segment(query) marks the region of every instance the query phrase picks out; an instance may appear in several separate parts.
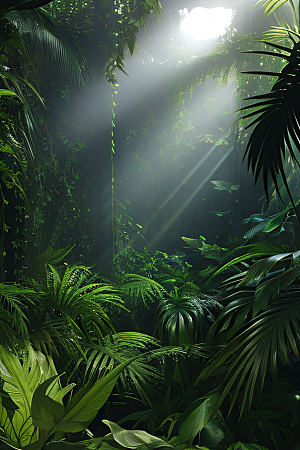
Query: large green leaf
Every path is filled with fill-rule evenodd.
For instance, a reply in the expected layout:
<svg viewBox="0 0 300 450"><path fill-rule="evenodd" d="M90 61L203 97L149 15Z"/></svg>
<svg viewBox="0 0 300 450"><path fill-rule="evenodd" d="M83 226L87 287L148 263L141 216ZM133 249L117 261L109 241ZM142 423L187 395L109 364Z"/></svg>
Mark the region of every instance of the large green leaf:
<svg viewBox="0 0 300 450"><path fill-rule="evenodd" d="M189 446L192 446L194 440L197 434L201 432L206 425L208 425L207 418L211 416L211 414L219 400L219 394L215 394L205 399L202 398L195 401L187 408L181 416L176 425L176 429L178 429L178 435L181 441L187 441ZM224 434L219 427L219 433L216 434L216 441L215 446L224 436ZM200 436L200 443L201 441L201 434Z"/></svg>
<svg viewBox="0 0 300 450"><path fill-rule="evenodd" d="M64 405L60 402L54 400L47 395L46 396L46 392L49 387L54 381L58 379L57 374L42 383L38 386L33 395L31 409L31 415L32 415L34 424L37 428L41 428L45 430L52 430L56 425L63 417L65 413L65 409ZM64 393L66 394L69 390L65 390ZM71 388L74 386L73 384Z"/></svg>
<svg viewBox="0 0 300 450"><path fill-rule="evenodd" d="M267 242L261 242L250 245L241 246L230 252L227 256L227 258L233 254L237 252L243 251L242 255L238 256L221 266L218 270L213 273L209 279L205 282L204 286L207 286L213 278L226 270L236 266L239 263L244 263L244 261L269 255L275 255L283 250L271 243L266 241Z"/></svg>
<svg viewBox="0 0 300 450"><path fill-rule="evenodd" d="M289 285L299 276L300 272L300 266L296 266L270 279L260 283L259 284L256 289L255 296L255 303L253 307L253 317L266 306L270 298L275 298L280 292L282 290Z"/></svg>
<svg viewBox="0 0 300 450"><path fill-rule="evenodd" d="M7 438L16 444L24 447L30 443L37 441L37 433L32 422L31 411L31 406L33 394L35 390L45 379L57 374L51 360L47 361L45 357L40 353L34 352L32 348L28 348L24 353L21 362L18 356L0 346L0 376L4 382L3 386L3 390L19 409L13 409L13 413L9 412L7 420L2 424ZM2 404L2 420L7 415L6 409Z"/></svg>
<svg viewBox="0 0 300 450"><path fill-rule="evenodd" d="M82 431L88 427L97 414L99 410L106 402L122 370L130 364L135 359L133 358L116 367L112 372L111 372L99 380L91 387L88 385L85 387L80 389L72 398L69 404L65 409L64 413L62 414L61 403L55 401L48 403L43 412L48 422L44 425L48 427L47 423L50 423L50 420L54 421L55 425L50 432L58 431L69 432L75 432ZM40 415L39 405L32 410L33 423L41 428ZM52 418L51 415L51 407L49 410L49 406L55 406L55 411L52 410ZM44 387L43 389L42 387L39 393L43 394ZM36 399L37 403L39 399L39 394ZM57 421L58 415L62 416Z"/></svg>
<svg viewBox="0 0 300 450"><path fill-rule="evenodd" d="M142 445L144 445L151 450L156 448L163 447L173 448L173 445L168 444L167 442L142 430L126 430L121 427L115 423L107 420L101 421L106 424L110 429L114 439L117 443L126 448L132 449L136 449Z"/></svg>
<svg viewBox="0 0 300 450"><path fill-rule="evenodd" d="M291 253L281 253L283 254L274 255L269 258L259 261L251 266L246 275L243 279L238 285L238 287L244 286L255 280L260 280L266 273L272 269L274 265L284 259L290 258L294 255Z"/></svg>

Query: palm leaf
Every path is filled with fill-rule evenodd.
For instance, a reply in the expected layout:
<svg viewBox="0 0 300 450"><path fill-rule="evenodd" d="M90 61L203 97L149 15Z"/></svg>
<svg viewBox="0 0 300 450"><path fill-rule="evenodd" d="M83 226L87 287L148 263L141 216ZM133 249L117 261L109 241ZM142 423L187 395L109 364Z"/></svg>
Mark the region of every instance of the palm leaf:
<svg viewBox="0 0 300 450"><path fill-rule="evenodd" d="M66 268L62 279L55 268L49 264L47 272L48 299L58 313L63 316L75 333L86 338L96 336L100 341L107 335L114 333L114 329L106 311L109 304L111 304L123 307L121 298L118 294L118 290L112 286L98 283L86 284L86 280L90 272L88 267L81 265L76 265Z"/></svg>
<svg viewBox="0 0 300 450"><path fill-rule="evenodd" d="M266 259L261 260L251 266L246 275L243 279L237 286L244 286L256 280L256 282L260 281L263 276L273 268L275 264L284 260L288 259L292 259L293 263L299 256L300 251L293 253L291 252L274 255Z"/></svg>
<svg viewBox="0 0 300 450"><path fill-rule="evenodd" d="M133 384L141 396L145 395L143 388L152 384L162 382L160 373L156 368L149 365L148 360L149 355L143 360L142 354L149 351L151 349L160 347L159 342L153 337L137 332L122 332L116 333L109 337L105 337L101 345L97 345L89 346L85 352L85 358L81 358L77 362L86 364L85 374L85 378L92 378L97 377L104 371L111 371L116 365L122 363L135 355L140 357L129 365L120 376L120 381L125 389L129 387Z"/></svg>
<svg viewBox="0 0 300 450"><path fill-rule="evenodd" d="M146 300L153 301L158 298L162 298L162 293L164 292L164 288L158 283L152 279L136 274L126 274L123 279L123 282L121 288L123 292L127 295L133 297L137 301L141 297L146 307Z"/></svg>
<svg viewBox="0 0 300 450"><path fill-rule="evenodd" d="M222 383L222 393L220 399L213 412L211 418L216 413L227 395L231 393L231 402L229 414L241 394L242 400L240 407L240 416L246 407L250 408L255 392L260 397L266 375L269 370L274 380L278 382L277 367L280 361L284 364L289 363L292 355L299 359L299 342L298 335L300 331L299 323L300 317L299 288L290 288L280 295L260 314L250 321L246 328L226 345L207 365L197 379L197 384L206 379L222 364L228 363L227 373Z"/></svg>
<svg viewBox="0 0 300 450"><path fill-rule="evenodd" d="M51 0L1 0L0 7L2 9L6 9L10 10L11 9L16 9L18 10L36 8L43 6L49 3L50 3Z"/></svg>
<svg viewBox="0 0 300 450"><path fill-rule="evenodd" d="M296 13L294 4L292 0L259 0L256 4L255 6L261 3L263 3L262 7L267 15L269 15L275 12L282 6L288 2L289 2L290 5L292 9L294 17L296 17Z"/></svg>
<svg viewBox="0 0 300 450"><path fill-rule="evenodd" d="M34 304L32 296L35 292L35 290L18 287L20 286L1 283L0 286L0 317L1 329L0 333L2 345L6 345L13 348L17 336L23 343L28 339L28 320L26 312L27 307Z"/></svg>
<svg viewBox="0 0 300 450"><path fill-rule="evenodd" d="M32 65L35 66L37 57L42 54L48 65L56 63L58 67L58 73L63 74L70 84L84 84L86 76L90 79L93 75L87 61L82 47L78 38L78 32L54 24L50 15L44 9L31 9L29 10L16 10L6 14L6 17L15 24L22 39L25 48L30 58ZM42 51L36 53L37 47Z"/></svg>
<svg viewBox="0 0 300 450"><path fill-rule="evenodd" d="M220 337L221 333L226 333L227 342L240 331L244 326L247 323L251 320L252 315L251 311L255 301L255 287L248 286L228 296L225 300L229 300L230 302L223 310L210 329L207 335L206 342L211 345Z"/></svg>
<svg viewBox="0 0 300 450"><path fill-rule="evenodd" d="M245 250L245 251L242 255L238 256L221 266L218 270L214 272L206 282L203 286L207 286L213 278L226 270L236 266L239 263L243 263L248 260L265 256L270 255L275 255L279 253L282 249L269 242L265 241L259 242L252 245L247 245L241 246L232 251L228 253L227 257L232 254L238 251Z"/></svg>
<svg viewBox="0 0 300 450"><path fill-rule="evenodd" d="M55 265L60 263L71 251L74 248L75 244L70 244L69 246L59 249L55 250L51 247L49 247L32 262L29 264L26 275L28 277L34 276L35 279L40 278L45 276L45 266L48 264Z"/></svg>
<svg viewBox="0 0 300 450"><path fill-rule="evenodd" d="M162 299L159 304L156 313L157 315L155 331L164 345L173 345L192 344L203 340L210 323L212 323L222 308L222 305L213 299L209 298L191 297L183 295L178 296L178 292L175 288L175 294L170 293L170 298Z"/></svg>
<svg viewBox="0 0 300 450"><path fill-rule="evenodd" d="M270 93L251 97L246 100L259 100L258 102L240 109L241 112L251 108L252 111L244 115L243 119L258 116L247 125L245 129L255 126L249 139L244 156L248 161L248 167L254 173L254 182L257 183L259 176L262 175L266 196L268 200L268 180L270 175L278 192L279 192L277 178L279 173L290 196L294 208L294 202L290 193L284 169L283 162L288 151L294 161L298 164L294 148L300 151L300 106L298 100L300 93L299 57L300 43L300 34L292 33L297 36L297 42L290 38L294 42L293 49L269 42L263 42L282 52L273 52L273 57L285 59L287 64L280 73L254 71L244 73L274 76L278 78ZM260 50L253 53L261 54Z"/></svg>

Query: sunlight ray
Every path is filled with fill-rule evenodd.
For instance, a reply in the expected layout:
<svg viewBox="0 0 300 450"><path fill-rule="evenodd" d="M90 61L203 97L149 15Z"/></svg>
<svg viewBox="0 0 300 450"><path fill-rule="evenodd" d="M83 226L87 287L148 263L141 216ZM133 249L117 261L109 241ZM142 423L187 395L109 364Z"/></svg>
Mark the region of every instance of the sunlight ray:
<svg viewBox="0 0 300 450"><path fill-rule="evenodd" d="M235 146L232 146L208 174L193 192L187 199L178 209L174 215L169 219L161 229L159 233L152 239L150 245L153 246L160 240L165 233L167 233L170 228L183 212L193 199L207 182L210 180L213 175L226 159L232 152Z"/></svg>

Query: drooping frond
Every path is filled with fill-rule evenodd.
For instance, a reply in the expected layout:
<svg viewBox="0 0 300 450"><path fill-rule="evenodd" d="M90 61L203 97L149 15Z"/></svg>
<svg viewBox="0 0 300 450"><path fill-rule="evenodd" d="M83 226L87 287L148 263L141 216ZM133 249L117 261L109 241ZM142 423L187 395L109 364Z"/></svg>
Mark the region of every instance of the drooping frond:
<svg viewBox="0 0 300 450"><path fill-rule="evenodd" d="M78 38L78 32L54 24L50 16L45 10L39 9L31 9L33 10L12 11L5 16L14 23L20 35L23 40L32 64L34 65L35 58L39 55L46 59L48 66L54 62L59 72L67 79L69 83L76 85L85 83L85 78L88 74L89 79L92 75L91 70L88 64L82 47ZM28 41L32 45L26 45Z"/></svg>
<svg viewBox="0 0 300 450"><path fill-rule="evenodd" d="M269 15L275 12L283 5L288 2L289 2L291 7L294 14L295 16L296 14L295 7L293 1L291 0L260 0L255 4L257 5L261 3L263 3L262 8L264 8L264 12L268 15Z"/></svg>
<svg viewBox="0 0 300 450"><path fill-rule="evenodd" d="M277 176L280 175L294 205L289 189L284 168L284 162L287 152L298 165L296 150L300 151L300 106L298 101L300 94L300 35L289 30L289 39L294 43L292 48L268 42L264 43L273 47L278 52L260 51L249 52L264 55L268 55L286 60L288 64L279 72L273 72L253 71L244 73L269 76L274 76L278 78L269 93L251 97L246 100L253 100L257 102L240 109L240 111L251 110L244 115L242 119L252 119L245 129L254 128L249 139L244 156L248 162L248 167L254 173L254 183L262 174L266 196L268 200L268 181L270 176L278 192L279 192Z"/></svg>
<svg viewBox="0 0 300 450"><path fill-rule="evenodd" d="M209 362L197 379L197 384L206 379L222 364L227 363L228 365L225 377L222 384L222 394L212 416L216 413L226 396L231 392L230 412L240 395L242 402L240 411L241 415L245 408L249 409L253 399L254 393L260 394L266 375L269 370L274 380L278 382L277 368L281 361L284 365L290 362L293 354L300 359L299 350L300 314L299 294L300 290L297 286L288 289L280 295L260 314L253 319ZM249 299L251 304L251 293Z"/></svg>
<svg viewBox="0 0 300 450"><path fill-rule="evenodd" d="M23 342L28 339L28 318L27 320L26 310L29 305L34 303L30 295L35 293L33 290L24 288L15 285L0 283L0 338L1 344L11 347L14 345L16 338L19 338Z"/></svg>

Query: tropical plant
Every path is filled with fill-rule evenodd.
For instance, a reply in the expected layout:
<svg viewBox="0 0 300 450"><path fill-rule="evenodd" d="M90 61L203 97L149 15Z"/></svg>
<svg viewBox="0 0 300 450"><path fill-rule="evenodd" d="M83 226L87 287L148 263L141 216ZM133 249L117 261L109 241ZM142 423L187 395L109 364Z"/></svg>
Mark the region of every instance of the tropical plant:
<svg viewBox="0 0 300 450"><path fill-rule="evenodd" d="M10 447L20 449L24 448L35 450L40 450L44 448L48 440L55 436L55 440L61 440L65 433L74 433L85 430L95 417L99 410L106 402L122 370L132 362L133 358L120 365L94 383L88 383L73 395L74 383L61 387L61 376L57 374L53 361L29 347L23 354L21 358L0 346L0 353L1 367L0 376L3 381L3 386L0 392L0 409L1 431L0 438ZM57 448L61 448L62 442L55 444Z"/></svg>
<svg viewBox="0 0 300 450"><path fill-rule="evenodd" d="M148 397L146 392L151 386L158 385L162 380L162 376L157 367L149 364L149 357L148 353L150 349L154 357L160 355L160 343L154 338L139 332L119 332L103 338L102 343L97 344L85 343L84 356L77 356L74 370L84 368L84 380L89 379L97 379L103 371L112 371L116 365L121 364L134 356L138 356L121 374L118 384L123 391L138 393L141 398Z"/></svg>
<svg viewBox="0 0 300 450"><path fill-rule="evenodd" d="M161 285L152 279L138 274L125 274L122 280L121 289L124 293L126 295L132 298L136 303L140 297L147 308L146 300L150 300L152 302L163 297L164 288Z"/></svg>
<svg viewBox="0 0 300 450"><path fill-rule="evenodd" d="M91 342L95 339L97 342L101 342L105 336L113 334L115 331L111 321L108 315L110 305L124 307L117 289L110 285L99 283L88 283L87 280L91 273L88 267L81 265L76 265L71 267L67 266L62 277L52 265L48 264L47 269L47 285L45 291L41 293L41 306L37 312L38 320L34 320L32 316L32 324L31 335L33 340L36 332L38 336L41 329L52 330L55 334L55 329L63 339L67 349L71 344L69 337L71 333L73 339L72 342L80 347L79 340L84 339Z"/></svg>
<svg viewBox="0 0 300 450"><path fill-rule="evenodd" d="M11 10L19 10L37 8L45 5L51 1L47 0L29 0L31 1L23 0L1 0L1 5L0 5L2 10L6 10L4 12Z"/></svg>
<svg viewBox="0 0 300 450"><path fill-rule="evenodd" d="M23 288L15 284L11 285L2 283L0 285L0 341L1 345L7 348L15 348L16 346L25 345L29 338L29 327L27 315L28 315L28 307L32 307L34 303L31 297L35 290Z"/></svg>
<svg viewBox="0 0 300 450"><path fill-rule="evenodd" d="M168 436L163 436L163 439L150 435L144 431L140 430L125 430L118 425L106 420L102 421L110 427L112 435L115 441L123 447L130 448L135 448L139 445L143 444L148 448L167 447L176 449L185 448L207 448L202 446L215 447L224 437L222 422L219 418L212 419L211 422L204 424L218 398L217 394L214 395L200 398L187 407L183 413L177 415L177 420L175 419L175 426L172 427ZM167 417L164 422L172 421L172 417ZM103 438L105 443L107 438ZM197 442L196 446L193 441ZM108 439L111 437L108 434Z"/></svg>
<svg viewBox="0 0 300 450"><path fill-rule="evenodd" d="M279 247L270 242L266 241L262 241L252 244L239 246L225 254L224 260L229 259L229 261L224 264L211 274L209 274L210 276L205 283L204 286L209 286L212 279L229 269L233 269L240 274L247 270L249 266L249 262L262 257L272 255L270 256L276 255L280 253L284 250L289 250L285 245ZM235 256L232 260L230 256L241 253L239 256Z"/></svg>
<svg viewBox="0 0 300 450"><path fill-rule="evenodd" d="M212 298L206 295L201 298L197 297L191 297L187 295L181 295L177 287L174 287L174 291L168 294L168 298L162 299L157 307L156 332L163 345L168 345L179 346L183 344L192 344L200 342L204 340L210 324L214 322L216 316L222 308L221 304L216 301Z"/></svg>
<svg viewBox="0 0 300 450"><path fill-rule="evenodd" d="M34 278L35 280L42 279L46 278L47 269L47 265L51 264L56 266L61 263L65 258L72 250L75 246L75 244L70 244L69 246L59 249L54 249L49 247L41 254L35 259L29 263L27 268L25 268L25 280L29 278Z"/></svg>
<svg viewBox="0 0 300 450"><path fill-rule="evenodd" d="M297 122L297 117L299 117L299 113L295 99L299 98L298 85L298 65L297 61L298 43L300 39L300 35L290 30L286 30L287 36L293 44L293 48L283 46L265 41L262 41L267 45L281 51L274 52L266 51L253 51L251 52L263 55L268 55L274 58L279 57L286 60L287 64L280 73L275 72L251 71L245 73L279 77L275 84L274 84L270 93L251 97L246 100L260 100L250 105L251 111L243 116L243 120L251 117L259 115L244 128L247 129L255 125L248 142L245 153L248 159L248 167L251 167L254 177L254 182L257 182L260 174L262 174L266 196L268 197L268 178L270 174L277 191L278 187L277 176L280 175L289 194L292 204L295 210L295 204L287 182L283 164L287 151L296 163L297 159L295 152L295 148L299 150L298 143L298 139L300 132ZM242 111L249 109L249 105L240 109ZM292 36L298 40L295 41Z"/></svg>
<svg viewBox="0 0 300 450"><path fill-rule="evenodd" d="M291 363L294 358L299 359L299 343L298 337L300 316L299 305L299 268L298 264L299 252L275 255L257 262L248 269L248 271L230 280L234 282L239 281L233 294L229 295L225 301L229 302L209 331L206 343L210 343L222 340L225 345L207 364L196 380L196 385L204 380L218 368L225 363L226 371L220 385L222 394L214 412L215 414L227 395L231 392L229 414L239 402L240 418L244 411L248 414L253 403L260 408L264 384L269 372L274 381L278 383L278 371L283 364ZM281 270L270 272L277 263L281 264Z"/></svg>
<svg viewBox="0 0 300 450"><path fill-rule="evenodd" d="M42 100L33 87L25 81L11 74L5 72L1 67L1 53L0 55L0 76L6 89L0 89L0 97L1 101L0 108L0 150L1 154L0 169L0 268L0 279L4 282L4 241L5 233L9 228L5 222L5 218L8 202L7 198L9 189L13 189L23 201L28 212L29 210L29 202L25 190L26 169L29 161L32 157L32 149L30 142L25 133L26 128L20 117L22 110L29 125L31 124L32 112L25 98L24 93L20 85L20 80L26 87L30 87L40 100ZM17 99L15 115L12 115L7 107L6 102L3 103L3 98L8 98Z"/></svg>
<svg viewBox="0 0 300 450"><path fill-rule="evenodd" d="M299 130L298 121L300 114L296 104L299 96L298 87L298 67L297 56L299 49L300 36L298 32L299 24L299 5L298 10L293 1L289 1L293 15L293 28L287 23L279 19L276 15L278 9L288 1L286 0L281 2L276 0L261 0L257 3L264 2L263 6L266 14L274 13L280 26L264 34L269 40L262 41L267 47L272 47L276 51L260 50L250 52L262 55L267 55L275 60L279 57L287 63L280 72L252 71L243 72L249 74L276 77L277 79L269 93L250 97L246 100L254 101L251 105L241 108L240 111L247 111L242 119L256 118L248 123L245 129L255 126L250 135L244 156L248 161L248 166L253 172L255 185L262 174L266 197L268 200L269 192L269 178L270 176L280 197L279 179L282 181L288 193L299 227L299 219L296 207L289 185L284 165L287 155L289 155L297 167L297 153L300 149L299 144ZM288 42L288 46L279 44L279 42Z"/></svg>

